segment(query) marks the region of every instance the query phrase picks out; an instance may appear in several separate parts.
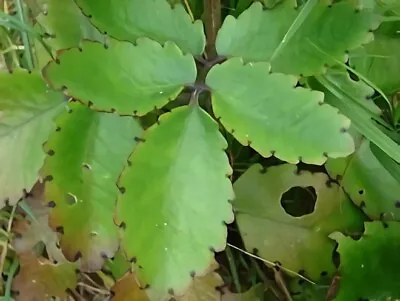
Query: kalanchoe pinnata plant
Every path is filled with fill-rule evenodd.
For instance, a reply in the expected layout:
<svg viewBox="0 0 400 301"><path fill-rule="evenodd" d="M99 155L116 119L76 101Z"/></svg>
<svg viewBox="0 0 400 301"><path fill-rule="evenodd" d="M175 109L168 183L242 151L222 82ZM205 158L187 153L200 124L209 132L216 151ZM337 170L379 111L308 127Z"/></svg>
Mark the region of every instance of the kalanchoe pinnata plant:
<svg viewBox="0 0 400 301"><path fill-rule="evenodd" d="M228 16L221 22L221 1L203 0L202 12L191 11L187 1L147 0L114 1L104 0L41 0L44 10L37 16L34 32L46 33L46 43L37 43L34 64L0 73L0 199L13 206L40 179L44 181L44 198L49 209L49 226L60 234L60 246L67 261L75 261L83 272L92 272L101 269L109 258L121 253L130 262L127 269L135 272L116 287L123 287L135 278L149 300L167 300L190 291L196 277L203 277L214 260L214 253L225 250L228 224L234 221L233 203L236 211L251 210L237 218L247 249L257 247L266 258L270 254L291 267L308 271L310 277L317 280L321 272L332 275L335 268L330 258L334 243L327 236L334 231L361 230L364 218L353 206L338 185L325 187L326 174L296 176L293 164L304 163L322 166L329 158L329 172L335 169L335 162L348 160L359 145L348 131L352 123L355 130L372 142L386 162L400 162L400 148L382 128L390 128L374 103L365 101L375 90L384 93L369 81L366 54L386 43L393 43L380 27L389 8L359 1L308 0L256 1L236 17ZM276 219L264 234L274 235L278 221L309 229L308 238L315 246L314 253L325 252L319 261L310 262L309 245L299 244L296 250L303 255L294 260L291 252L271 252L271 246L259 241L251 229L262 228L266 222L255 223L257 213L267 210L265 215ZM235 188L240 197L236 201L232 180L232 158L227 156L228 138L250 148L264 158L274 157L289 164L276 171L277 176L245 173ZM290 187L309 183L318 187L323 208L301 221L286 216L276 201ZM366 181L345 181L344 189L353 200ZM364 155L358 150L351 171L356 176L365 172L362 162ZM385 93L399 87L398 76L382 84ZM250 193L259 193L259 198L249 195L251 183L268 179L269 186L257 186ZM369 217L391 210L386 206L365 210ZM341 214L342 199L346 203L346 218L339 223L333 214ZM349 70L358 75L362 82L355 82L348 74ZM264 203L257 201L270 195L275 196ZM373 32L379 27L379 37L375 42ZM371 205L376 195L364 200ZM389 106L389 113L395 115L394 108ZM345 172L340 167L334 176ZM347 64L349 57L354 70ZM289 244L293 237L285 237Z"/></svg>

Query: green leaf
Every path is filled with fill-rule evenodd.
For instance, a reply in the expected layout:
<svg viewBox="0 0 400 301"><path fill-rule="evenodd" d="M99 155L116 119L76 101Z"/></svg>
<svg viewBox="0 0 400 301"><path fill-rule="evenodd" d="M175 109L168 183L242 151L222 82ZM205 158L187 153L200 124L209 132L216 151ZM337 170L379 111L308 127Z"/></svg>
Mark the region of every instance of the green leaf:
<svg viewBox="0 0 400 301"><path fill-rule="evenodd" d="M48 37L46 41L48 45L57 50L64 48L76 47L80 45L81 39L91 39L101 41L105 40L98 31L82 13L73 0L65 0L61 1L57 0L40 0L41 6L45 7L45 10L41 12L37 18L38 26L46 33ZM40 48L35 50L39 56L39 63L41 67L51 59L47 52ZM35 45L40 47L40 44Z"/></svg>
<svg viewBox="0 0 400 301"><path fill-rule="evenodd" d="M365 233L361 239L357 240L344 236L339 233L332 234L332 236L339 244L337 251L340 253L340 264L339 271L341 278L339 292L335 299L337 301L362 300L380 301L381 300L398 300L400 297L400 275L397 270L400 265L400 258L397 253L400 248L400 225L395 222L390 222L386 224L379 222L365 223Z"/></svg>
<svg viewBox="0 0 400 301"><path fill-rule="evenodd" d="M124 254L120 249L114 256L112 259L108 259L105 264L103 268L103 270L105 270L112 275L113 279L116 280L120 279L120 278L130 270L131 266L130 262L127 260Z"/></svg>
<svg viewBox="0 0 400 301"><path fill-rule="evenodd" d="M326 168L329 174L333 179L339 176L340 184L353 201L355 203L362 208L365 213L371 218L377 220L382 219L389 220L400 220L400 204L399 200L400 192L400 184L384 166L380 162L371 151L369 141L365 139L359 138L356 152L352 155L346 158L336 159L329 159L326 164Z"/></svg>
<svg viewBox="0 0 400 301"><path fill-rule="evenodd" d="M358 232L362 230L363 215L352 204L335 183L327 185L328 177L322 173L313 173L305 171L298 174L295 165L286 164L267 168L266 173L263 173L261 165L257 164L251 167L235 182L234 187L236 198L233 204L236 214L236 220L246 248L250 253L257 249L259 256L273 262L278 261L285 268L295 272L304 271L306 276L317 281L322 273L332 274L335 270L332 260L332 253L334 249L334 243L327 237L333 231ZM292 187L312 187L316 194L316 203L312 213L301 216L293 216L287 213L282 205L281 198L285 193L290 191ZM304 199L293 200L294 205L304 207Z"/></svg>
<svg viewBox="0 0 400 301"><path fill-rule="evenodd" d="M357 5L362 5L363 7L367 7L373 9L377 13L383 15L387 15L388 11L395 14L400 15L400 2L397 0L349 0Z"/></svg>
<svg viewBox="0 0 400 301"><path fill-rule="evenodd" d="M1 168L0 177L0 207L4 207L4 201L8 200L11 204L15 204L23 194L23 190L29 191L38 179L39 175L39 170L42 166L45 155L42 150L42 145L47 139L53 127L52 118L60 112L64 103L62 95L48 90L45 84L38 73L29 74L26 70L14 70L12 76L7 72L0 72L0 164Z"/></svg>
<svg viewBox="0 0 400 301"><path fill-rule="evenodd" d="M202 274L213 257L213 250L220 251L224 249L227 232L225 224L234 220L230 202L234 196L231 184L227 176L232 172L226 155L223 150L227 147L226 141L219 132L217 123L196 104L177 108L161 116L159 125L154 125L147 130L142 138L144 142L139 144L130 158L131 163L122 174L119 183L123 193L119 198L117 209L117 221L125 226L122 242L122 246L128 258L133 259L140 268L136 269L139 280L142 286L150 285L148 295L155 300L162 300L168 295L168 291L173 294L180 294L191 281L191 273Z"/></svg>
<svg viewBox="0 0 400 301"><path fill-rule="evenodd" d="M293 301L311 301L332 300L327 298L328 292L329 284L325 285L313 284L306 282L303 280L294 279L290 282L289 287L290 291L293 297Z"/></svg>
<svg viewBox="0 0 400 301"><path fill-rule="evenodd" d="M205 38L202 21L198 20L193 23L182 5L178 4L172 8L166 0L128 0L116 2L108 0L100 0L96 1L88 0L75 0L82 9L85 14L90 17L91 22L102 32L120 40L126 40L135 43L138 38L147 37L158 42L163 43L170 41L175 43L186 53L190 53L194 55L199 55L203 53L205 46Z"/></svg>
<svg viewBox="0 0 400 301"><path fill-rule="evenodd" d="M367 31L376 27L374 17L370 10L358 10L347 1L343 1L332 4L329 0L315 1L310 1L300 8L296 9L296 0L287 0L272 9L263 9L262 3L256 2L237 19L231 16L226 18L219 32L216 43L218 54L229 57L236 56L241 57L246 61L266 61L271 62L273 71L306 76L325 72L325 65L334 65L335 61L331 58L346 62L346 51L353 49L372 39L372 34ZM319 49L329 54L332 58L326 56Z"/></svg>
<svg viewBox="0 0 400 301"><path fill-rule="evenodd" d="M378 30L374 36L374 40L366 45L350 53L350 63L356 71L360 73L371 81L385 93L390 94L400 90L400 75L398 71L400 68L400 36L386 34Z"/></svg>
<svg viewBox="0 0 400 301"><path fill-rule="evenodd" d="M319 89L325 93L325 98L326 102L337 108L351 120L354 127L359 132L374 143L393 159L400 164L400 146L382 131L377 125L375 119L381 123L383 122L377 115L364 107L367 105L360 105L362 102L367 103L366 98L367 95L362 96L363 94L360 82L356 83L350 79L346 71L331 69L324 75L316 77L318 83L316 85L312 83L313 87Z"/></svg>
<svg viewBox="0 0 400 301"><path fill-rule="evenodd" d="M115 110L121 114L145 115L156 107L162 107L170 100L176 98L185 85L194 83L196 76L196 67L192 55L184 55L175 44L168 42L163 46L147 38L143 38L138 40L135 46L128 42L121 42L113 40L107 49L99 42L83 41L81 49L75 48L59 52L58 63L52 62L44 69L43 74L47 81L56 89L61 89L68 95L78 99L89 105L93 105L93 109L110 112Z"/></svg>
<svg viewBox="0 0 400 301"><path fill-rule="evenodd" d="M105 257L112 257L118 248L117 228L113 221L115 201L118 193L116 182L130 153L136 144L135 137L140 135L142 131L136 120L131 117L119 117L118 115L95 112L79 103L71 103L69 111L61 115L56 121L58 128L51 136L45 147L48 154L42 172L47 179L45 190L45 198L53 208L50 213L49 223L52 227L63 233L61 240L61 247L67 259L72 260L82 257L81 264L84 269L91 271L101 268Z"/></svg>
<svg viewBox="0 0 400 301"><path fill-rule="evenodd" d="M294 88L299 80L293 76L269 72L270 64L263 62L243 64L241 58L234 58L220 65L215 66L209 73L206 80L207 85L212 89L212 103L215 116L220 117L223 124L243 146L248 144L263 156L268 157L273 155L282 160L292 163L301 161L312 164L323 164L327 157L340 157L350 155L354 150L354 144L350 135L344 131L349 127L350 123L348 119L342 115L338 114L336 109L323 103L324 97L322 93L301 88Z"/></svg>
<svg viewBox="0 0 400 301"><path fill-rule="evenodd" d="M392 176L400 185L400 164L399 164L392 159L383 151L373 143L370 143L370 147L371 151L380 163Z"/></svg>

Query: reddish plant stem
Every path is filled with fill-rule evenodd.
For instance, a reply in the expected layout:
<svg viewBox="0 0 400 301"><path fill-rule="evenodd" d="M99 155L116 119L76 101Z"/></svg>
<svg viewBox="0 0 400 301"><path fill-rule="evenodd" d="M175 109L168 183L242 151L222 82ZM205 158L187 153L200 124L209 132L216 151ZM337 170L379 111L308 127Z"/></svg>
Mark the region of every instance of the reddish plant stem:
<svg viewBox="0 0 400 301"><path fill-rule="evenodd" d="M207 39L206 49L207 59L210 60L214 60L217 56L216 47L215 49L215 44L217 33L221 25L221 0L204 0L204 18L205 28Z"/></svg>

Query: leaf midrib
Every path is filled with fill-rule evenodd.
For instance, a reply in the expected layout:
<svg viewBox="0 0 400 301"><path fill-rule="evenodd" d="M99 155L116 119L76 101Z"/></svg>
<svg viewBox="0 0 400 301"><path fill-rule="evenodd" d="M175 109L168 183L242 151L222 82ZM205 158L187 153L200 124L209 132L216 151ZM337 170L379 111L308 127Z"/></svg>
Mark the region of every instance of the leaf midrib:
<svg viewBox="0 0 400 301"><path fill-rule="evenodd" d="M34 115L23 122L15 126L11 127L11 129L2 134L0 134L0 139L5 137L11 134L12 132L17 131L21 128L24 127L30 123L35 121L46 115L51 111L55 109L62 104L63 104L63 100L62 102L56 104L49 107L44 110L40 111L40 113Z"/></svg>

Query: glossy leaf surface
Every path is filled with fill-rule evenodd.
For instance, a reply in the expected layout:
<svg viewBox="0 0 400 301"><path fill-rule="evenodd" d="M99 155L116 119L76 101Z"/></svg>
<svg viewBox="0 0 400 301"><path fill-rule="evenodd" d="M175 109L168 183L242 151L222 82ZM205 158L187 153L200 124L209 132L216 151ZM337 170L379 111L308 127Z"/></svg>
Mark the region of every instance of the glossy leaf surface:
<svg viewBox="0 0 400 301"><path fill-rule="evenodd" d="M105 257L112 257L118 247L117 228L113 221L115 202L118 192L116 182L122 170L127 158L136 144L135 137L140 135L142 131L136 120L131 117L119 117L118 115L95 112L79 103L70 103L70 111L63 113L56 121L58 128L51 136L45 147L48 154L42 173L47 180L45 190L45 198L51 207L50 222L53 228L63 233L61 240L61 247L68 260L75 260L81 257L81 265L86 270L95 270L101 268Z"/></svg>
<svg viewBox="0 0 400 301"><path fill-rule="evenodd" d="M243 145L249 145L264 157L269 157L273 155L282 160L292 163L301 161L312 164L323 164L327 157L341 157L349 155L354 149L354 144L350 135L344 131L349 127L350 123L346 117L339 115L336 109L323 103L324 97L322 93L301 88L295 88L298 79L293 76L275 73L269 73L270 65L264 62L243 64L241 59L235 58L213 68L209 73L206 80L207 85L212 89L212 104L214 113L225 127ZM323 128L319 125L323 123Z"/></svg>
<svg viewBox="0 0 400 301"><path fill-rule="evenodd" d="M368 31L377 25L370 10L359 10L347 1L343 1L332 4L329 0L311 1L297 9L295 0L286 0L272 9L263 9L262 3L256 2L247 10L236 19L231 16L227 17L218 35L216 45L219 55L231 57L241 57L248 62L266 61L271 63L273 71L306 76L325 72L325 65L335 65L333 58L344 62L346 58L345 52L371 40L372 36Z"/></svg>
<svg viewBox="0 0 400 301"><path fill-rule="evenodd" d="M204 51L205 43L205 39L202 22L198 20L194 24L182 5L177 4L172 8L170 4L165 0L125 0L116 2L109 0L99 0L95 2L91 0L76 0L78 4L86 15L90 16L91 22L103 32L120 40L126 40L135 43L138 38L147 37L158 42L163 43L170 41L174 42L186 53L191 53L195 55L199 55Z"/></svg>
<svg viewBox="0 0 400 301"><path fill-rule="evenodd" d="M258 164L251 167L234 183L236 198L233 204L235 209L238 226L245 245L248 251L258 250L258 255L272 262L279 261L282 266L295 272L303 270L307 276L314 280L319 279L321 273L333 274L334 268L332 260L334 244L327 236L335 230L350 233L362 231L363 215L351 203L337 185L332 183L331 188L327 186L328 177L322 173L312 173L304 171L297 175L296 166L288 164L267 168L266 172L262 174L262 167ZM316 193L316 202L313 212L297 217L288 214L281 204L281 199L284 193L289 191L293 187L312 187ZM293 202L304 202L301 198ZM303 206L304 203L299 203L298 206Z"/></svg>
<svg viewBox="0 0 400 301"><path fill-rule="evenodd" d="M228 146L225 140L219 132L217 123L204 111L195 104L175 109L171 112L161 116L160 123L148 128L139 144L129 159L131 163L126 168L122 174L119 183L120 188L123 193L119 198L117 209L117 219L124 227L122 246L129 259L133 259L139 267L136 271L140 282L143 287L149 284L148 295L156 300L161 300L168 295L168 291L173 294L181 294L191 281L191 273L200 274L204 272L213 256L213 250L224 250L227 233L225 223L233 221L233 214L229 200L233 200L233 190L227 175L232 174L224 149Z"/></svg>
<svg viewBox="0 0 400 301"><path fill-rule="evenodd" d="M194 83L196 76L196 67L192 55L184 55L175 44L168 42L163 46L147 38L138 39L136 46L128 42L111 41L107 49L99 42L83 41L81 50L75 48L59 52L58 58L59 64L52 62L44 69L43 73L46 80L56 89L63 90L65 94L71 96L91 105L93 109L110 112L115 110L119 113L125 115L145 115L156 107L160 108L170 100L175 99L185 86Z"/></svg>
<svg viewBox="0 0 400 301"><path fill-rule="evenodd" d="M47 139L50 132L54 127L52 120L60 111L64 103L62 95L48 90L40 75L36 73L30 74L22 70L15 70L12 75L4 71L0 73L0 164L1 168L0 177L0 207L4 207L4 203L7 199L11 204L15 204L23 194L23 190L29 191L38 179L39 175L39 170L42 166L45 155L42 149L42 145Z"/></svg>

